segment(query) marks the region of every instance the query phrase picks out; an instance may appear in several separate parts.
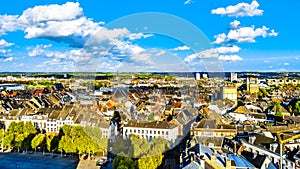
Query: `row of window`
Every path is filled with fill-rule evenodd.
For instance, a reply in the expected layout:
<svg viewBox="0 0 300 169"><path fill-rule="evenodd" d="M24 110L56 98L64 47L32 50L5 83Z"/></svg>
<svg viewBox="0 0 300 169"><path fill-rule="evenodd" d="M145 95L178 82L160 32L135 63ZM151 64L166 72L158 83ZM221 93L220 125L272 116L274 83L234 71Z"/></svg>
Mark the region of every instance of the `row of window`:
<svg viewBox="0 0 300 169"><path fill-rule="evenodd" d="M143 134L153 134L151 133L155 134L168 135L168 131L157 131L153 130L155 131L149 130L145 130L135 129L129 129L130 134L131 133ZM128 129L126 129L125 131L127 134L128 130ZM149 133L147 132L149 131Z"/></svg>
<svg viewBox="0 0 300 169"><path fill-rule="evenodd" d="M56 132L58 130L55 128L52 128L48 129L48 132Z"/></svg>

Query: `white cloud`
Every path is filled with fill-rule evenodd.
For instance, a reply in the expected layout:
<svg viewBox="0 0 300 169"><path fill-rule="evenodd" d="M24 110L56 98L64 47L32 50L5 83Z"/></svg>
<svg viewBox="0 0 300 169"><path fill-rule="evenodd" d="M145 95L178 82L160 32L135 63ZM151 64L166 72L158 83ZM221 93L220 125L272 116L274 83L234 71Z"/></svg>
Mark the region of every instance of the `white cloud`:
<svg viewBox="0 0 300 169"><path fill-rule="evenodd" d="M0 55L4 55L4 56L11 52L11 50L9 49L0 49Z"/></svg>
<svg viewBox="0 0 300 169"><path fill-rule="evenodd" d="M26 9L23 13L18 19L18 23L22 24L24 28L25 37L30 39L33 38L44 38L61 42L69 43L72 45L83 45L84 41L84 38L87 38L98 30L103 22L95 22L91 19L87 18L83 15L83 9L80 7L78 2L68 2L61 5L56 4L35 6L36 7Z"/></svg>
<svg viewBox="0 0 300 169"><path fill-rule="evenodd" d="M277 36L278 34L279 33L274 31L276 30L272 29L270 33L268 33L268 36Z"/></svg>
<svg viewBox="0 0 300 169"><path fill-rule="evenodd" d="M190 47L185 45L183 46L179 46L171 50L178 51L190 50Z"/></svg>
<svg viewBox="0 0 300 169"><path fill-rule="evenodd" d="M215 49L217 53L222 54L231 53L235 53L239 52L241 48L235 45L231 46L224 46L216 48Z"/></svg>
<svg viewBox="0 0 300 169"><path fill-rule="evenodd" d="M128 38L131 40L135 40L143 38L147 38L153 36L153 34L149 34L137 33L130 33L132 34L128 35Z"/></svg>
<svg viewBox="0 0 300 169"><path fill-rule="evenodd" d="M235 20L231 22L230 21L229 29L238 29L240 24L240 21L236 20Z"/></svg>
<svg viewBox="0 0 300 169"><path fill-rule="evenodd" d="M23 26L18 21L18 15L0 15L0 36L6 34L6 32L12 32L22 28Z"/></svg>
<svg viewBox="0 0 300 169"><path fill-rule="evenodd" d="M186 0L184 3L184 5L187 5L192 3L192 0Z"/></svg>
<svg viewBox="0 0 300 169"><path fill-rule="evenodd" d="M13 43L10 43L6 41L3 39L1 39L0 42L0 48L3 48L8 47L14 45Z"/></svg>
<svg viewBox="0 0 300 169"><path fill-rule="evenodd" d="M227 35L224 33L216 35L215 34L215 38L216 40L212 43L215 44L220 44L228 42L233 42L242 43L249 42L251 43L256 42L254 38L262 36L260 37L276 36L279 34L273 30L269 31L269 28L265 27L267 26L263 26L260 28L256 28L253 26L251 27L242 27L234 30L230 30L228 34Z"/></svg>
<svg viewBox="0 0 300 169"><path fill-rule="evenodd" d="M10 62L15 59L12 57L8 57L4 59L1 60L4 62Z"/></svg>
<svg viewBox="0 0 300 169"><path fill-rule="evenodd" d="M256 0L253 0L251 4L245 3L246 2L239 3L235 5L232 6L232 5L225 7L227 8L222 7L215 9L211 10L212 15L213 14L216 14L232 16L238 17L241 16L258 16L263 15L263 10L259 9L258 10L259 4Z"/></svg>
<svg viewBox="0 0 300 169"><path fill-rule="evenodd" d="M161 56L167 53L166 52L165 50L160 50L162 51L158 51L156 54L156 56Z"/></svg>
<svg viewBox="0 0 300 169"><path fill-rule="evenodd" d="M72 2L68 2L62 5L55 4L47 5L36 6L32 8L29 8L23 12L23 14L20 18L21 21L28 25L34 25L38 23L41 23L51 21L62 21L73 20L77 19L82 16L83 12L82 8L80 7L78 2L74 3Z"/></svg>
<svg viewBox="0 0 300 169"><path fill-rule="evenodd" d="M227 37L225 33L223 33L221 34L215 35L214 37L216 40L212 43L216 44L220 44L226 42L226 37Z"/></svg>
<svg viewBox="0 0 300 169"><path fill-rule="evenodd" d="M286 62L284 63L283 64L283 65L288 66L290 64Z"/></svg>
<svg viewBox="0 0 300 169"><path fill-rule="evenodd" d="M199 53L195 53L187 56L184 60L185 62L190 63L197 59L202 59L217 58L221 61L224 56L230 56L232 55L227 55L225 54L235 53L239 52L241 48L235 45L231 46L226 46L215 48L208 49L200 52Z"/></svg>
<svg viewBox="0 0 300 169"><path fill-rule="evenodd" d="M240 56L236 55L220 55L218 58L218 60L227 61L239 61L243 60Z"/></svg>
<svg viewBox="0 0 300 169"><path fill-rule="evenodd" d="M39 56L45 53L45 49L51 47L52 45L53 44L50 44L46 45L38 45L30 51L28 52L28 56L32 57ZM30 49L31 48L27 49L30 50Z"/></svg>

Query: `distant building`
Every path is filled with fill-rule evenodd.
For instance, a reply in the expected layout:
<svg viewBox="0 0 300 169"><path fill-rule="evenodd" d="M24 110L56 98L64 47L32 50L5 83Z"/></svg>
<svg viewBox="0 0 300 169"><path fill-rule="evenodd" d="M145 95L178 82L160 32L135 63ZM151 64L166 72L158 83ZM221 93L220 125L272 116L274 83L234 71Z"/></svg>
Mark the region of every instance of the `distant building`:
<svg viewBox="0 0 300 169"><path fill-rule="evenodd" d="M200 73L196 73L196 78L194 79L199 80L201 79Z"/></svg>
<svg viewBox="0 0 300 169"><path fill-rule="evenodd" d="M225 99L229 99L233 101L237 104L237 88L233 86L227 86L223 87L221 91L223 101Z"/></svg>
<svg viewBox="0 0 300 169"><path fill-rule="evenodd" d="M25 85L19 84L0 84L0 90L27 90L27 87Z"/></svg>
<svg viewBox="0 0 300 169"><path fill-rule="evenodd" d="M237 73L233 72L231 72L231 82L236 81L237 81Z"/></svg>
<svg viewBox="0 0 300 169"><path fill-rule="evenodd" d="M205 73L201 76L205 79L209 78L208 77L208 74L206 73Z"/></svg>

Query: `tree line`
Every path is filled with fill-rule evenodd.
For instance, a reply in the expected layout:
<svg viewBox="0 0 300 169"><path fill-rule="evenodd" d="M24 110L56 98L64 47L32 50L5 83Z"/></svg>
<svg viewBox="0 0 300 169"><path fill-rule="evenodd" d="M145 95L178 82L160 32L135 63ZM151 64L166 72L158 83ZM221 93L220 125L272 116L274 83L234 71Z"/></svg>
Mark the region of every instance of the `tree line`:
<svg viewBox="0 0 300 169"><path fill-rule="evenodd" d="M14 149L18 151L22 150L26 152L29 150L40 151L44 153L47 152L53 153L55 152L70 154L77 154L80 156L83 154L91 155L100 152L104 153L107 149L107 139L102 138L102 133L101 129L97 127L85 126L86 127L79 126L75 126L65 125L60 129L59 133L38 133L34 125L30 122L25 123L21 121L22 122L13 122L8 126L7 130L1 129L0 133L1 137L0 141L3 148L10 149Z"/></svg>

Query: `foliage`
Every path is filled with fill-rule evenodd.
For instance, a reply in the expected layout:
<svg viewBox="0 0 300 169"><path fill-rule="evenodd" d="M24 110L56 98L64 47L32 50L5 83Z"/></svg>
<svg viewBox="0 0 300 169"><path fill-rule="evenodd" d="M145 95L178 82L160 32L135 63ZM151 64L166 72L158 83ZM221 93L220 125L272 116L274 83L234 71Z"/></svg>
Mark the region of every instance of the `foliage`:
<svg viewBox="0 0 300 169"><path fill-rule="evenodd" d="M115 145L119 148L118 143L125 143L126 146L123 144L123 151L120 149L117 150L121 153L114 159L113 164L114 168L123 168L127 167L128 168L132 168L133 165L135 167L133 168L148 169L154 169L158 167L162 162L164 156L163 154L169 147L169 143L164 139L160 137L153 139L153 141L149 142L145 139L143 138L139 138L135 136L131 136L129 140L124 140L123 141L117 140L117 142L113 145L113 150L117 151L116 150Z"/></svg>
<svg viewBox="0 0 300 169"><path fill-rule="evenodd" d="M88 127L76 126L64 125L61 129L58 135L52 133L44 134L36 134L37 132L34 126L31 122L23 123L25 122L12 122L8 127L7 131L2 131L1 133L3 136L3 132L5 132L3 140L3 145L10 148L14 147L19 149L20 148L27 150L31 148L36 151L39 147L43 152L45 151L52 152L56 151L68 153L77 153L80 155L86 153L90 155L99 152L103 152L107 149L108 139L102 138L102 132L100 128L94 127Z"/></svg>
<svg viewBox="0 0 300 169"><path fill-rule="evenodd" d="M298 115L296 116L300 115L300 101L297 101L295 105L295 108L293 112L296 114L294 115Z"/></svg>
<svg viewBox="0 0 300 169"><path fill-rule="evenodd" d="M36 135L32 140L31 144L32 148L36 150L37 147L40 146L45 139L44 140L45 136L44 134L38 134L40 135Z"/></svg>
<svg viewBox="0 0 300 169"><path fill-rule="evenodd" d="M277 102L273 101L267 106L270 108L274 108L276 105L275 116L280 117L282 117L282 109L280 103L281 102Z"/></svg>

